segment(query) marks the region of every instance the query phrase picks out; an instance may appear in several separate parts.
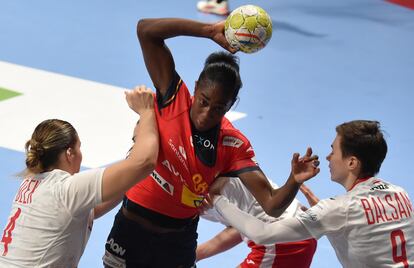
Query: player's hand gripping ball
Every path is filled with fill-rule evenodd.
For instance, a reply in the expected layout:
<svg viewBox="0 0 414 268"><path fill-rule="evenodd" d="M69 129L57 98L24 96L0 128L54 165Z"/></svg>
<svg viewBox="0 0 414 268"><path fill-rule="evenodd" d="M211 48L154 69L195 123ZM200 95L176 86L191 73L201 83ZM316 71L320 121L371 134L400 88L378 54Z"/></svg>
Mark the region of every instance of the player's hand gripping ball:
<svg viewBox="0 0 414 268"><path fill-rule="evenodd" d="M260 7L253 5L245 5L236 9L230 13L225 22L225 37L231 46L245 53L252 53L264 48L271 38L272 34L272 22L270 16Z"/></svg>

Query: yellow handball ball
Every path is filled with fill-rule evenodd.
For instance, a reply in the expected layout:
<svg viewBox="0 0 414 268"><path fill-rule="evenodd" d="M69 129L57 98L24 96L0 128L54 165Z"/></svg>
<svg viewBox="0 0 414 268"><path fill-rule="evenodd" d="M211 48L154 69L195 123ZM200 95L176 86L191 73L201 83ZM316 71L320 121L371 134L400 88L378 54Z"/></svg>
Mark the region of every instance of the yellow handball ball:
<svg viewBox="0 0 414 268"><path fill-rule="evenodd" d="M245 5L237 8L230 13L225 22L225 36L230 45L234 48L246 53L253 53L265 47L271 38L272 34L272 20L265 10L255 5Z"/></svg>

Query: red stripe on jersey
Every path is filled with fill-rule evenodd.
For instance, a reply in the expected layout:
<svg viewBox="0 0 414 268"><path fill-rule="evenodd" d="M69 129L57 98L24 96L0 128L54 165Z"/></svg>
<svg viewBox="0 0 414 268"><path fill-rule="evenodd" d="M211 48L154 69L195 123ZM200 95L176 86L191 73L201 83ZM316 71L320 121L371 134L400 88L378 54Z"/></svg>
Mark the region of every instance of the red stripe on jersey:
<svg viewBox="0 0 414 268"><path fill-rule="evenodd" d="M262 263L266 250L266 247L262 245L258 245L253 242L254 241L250 241L249 240L248 245L252 250L248 255L246 258L240 265L241 268L259 268Z"/></svg>
<svg viewBox="0 0 414 268"><path fill-rule="evenodd" d="M310 267L317 245L317 241L314 239L310 239L302 241L294 242L290 243L276 244L276 257L272 268L279 267L279 268L284 267L306 268Z"/></svg>
<svg viewBox="0 0 414 268"><path fill-rule="evenodd" d="M309 268L316 250L317 242L314 238L302 241L263 246L265 245L256 245L253 241L249 241L248 245L252 250L240 266L243 268L260 268L258 267L287 268L293 267L298 268Z"/></svg>

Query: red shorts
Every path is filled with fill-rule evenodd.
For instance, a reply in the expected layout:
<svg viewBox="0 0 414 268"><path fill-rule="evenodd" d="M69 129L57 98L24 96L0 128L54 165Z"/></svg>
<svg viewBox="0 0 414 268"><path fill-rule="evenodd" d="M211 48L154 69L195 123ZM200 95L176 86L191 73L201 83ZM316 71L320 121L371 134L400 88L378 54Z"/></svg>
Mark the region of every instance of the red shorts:
<svg viewBox="0 0 414 268"><path fill-rule="evenodd" d="M248 245L252 250L246 258L240 265L240 267L245 268L288 268L292 267L299 268L309 268L316 250L317 242L315 239L309 239L303 241L271 245L256 245L253 241L249 241Z"/></svg>

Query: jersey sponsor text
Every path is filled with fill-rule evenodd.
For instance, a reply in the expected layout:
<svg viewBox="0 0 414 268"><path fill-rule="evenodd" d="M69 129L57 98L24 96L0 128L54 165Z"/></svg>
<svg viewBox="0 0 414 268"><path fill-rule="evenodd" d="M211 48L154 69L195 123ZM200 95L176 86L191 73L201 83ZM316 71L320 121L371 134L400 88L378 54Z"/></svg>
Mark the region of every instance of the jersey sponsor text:
<svg viewBox="0 0 414 268"><path fill-rule="evenodd" d="M181 154L179 150L177 150L177 149L172 140L173 139L169 139L168 143L170 146L170 147L177 157L183 166L184 166L187 171L189 171L189 169L187 165L185 160Z"/></svg>
<svg viewBox="0 0 414 268"><path fill-rule="evenodd" d="M164 160L163 162L162 160L162 164L173 174L178 177L179 177L180 181L185 184L187 184L185 180L184 180L182 176L176 169L168 160Z"/></svg>
<svg viewBox="0 0 414 268"><path fill-rule="evenodd" d="M107 243L110 247L112 251L113 251L121 256L125 255L126 249L122 248L120 245L115 242L113 238L111 238Z"/></svg>
<svg viewBox="0 0 414 268"><path fill-rule="evenodd" d="M171 195L173 195L174 191L174 186L164 179L159 173L154 170L151 175L151 176L158 185L166 192Z"/></svg>

